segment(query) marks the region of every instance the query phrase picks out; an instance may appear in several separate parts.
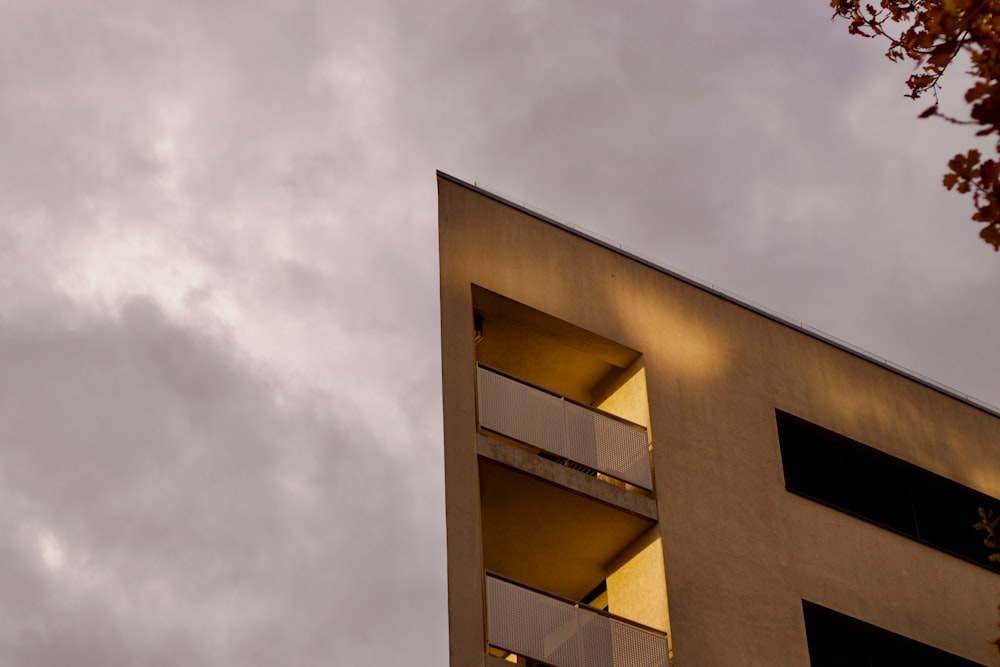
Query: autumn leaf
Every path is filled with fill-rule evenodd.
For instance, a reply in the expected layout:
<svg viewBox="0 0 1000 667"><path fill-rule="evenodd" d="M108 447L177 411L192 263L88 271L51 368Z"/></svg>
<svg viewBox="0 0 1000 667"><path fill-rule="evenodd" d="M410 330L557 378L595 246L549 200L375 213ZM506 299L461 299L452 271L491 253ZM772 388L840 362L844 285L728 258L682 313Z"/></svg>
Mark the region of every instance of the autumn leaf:
<svg viewBox="0 0 1000 667"><path fill-rule="evenodd" d="M974 136L1000 138L1000 0L880 0L877 6L871 3L862 5L860 0L830 0L835 18L847 19L850 34L882 38L887 41L886 56L892 62L910 61L915 71L905 79L909 97L916 99L927 93L934 94L935 103L919 114L920 118L936 117L952 123L972 126ZM981 152L973 149L951 159L941 182L946 189L971 195L974 209L972 220L981 224L980 237L1000 252L1000 171L995 160L982 161ZM937 94L941 80L961 53L963 66L971 81L963 96L967 107L964 114L942 111L938 103ZM1000 156L1000 140L996 153Z"/></svg>
<svg viewBox="0 0 1000 667"><path fill-rule="evenodd" d="M989 83L980 81L975 84L966 92L965 97L966 102L971 103L989 94L993 88Z"/></svg>

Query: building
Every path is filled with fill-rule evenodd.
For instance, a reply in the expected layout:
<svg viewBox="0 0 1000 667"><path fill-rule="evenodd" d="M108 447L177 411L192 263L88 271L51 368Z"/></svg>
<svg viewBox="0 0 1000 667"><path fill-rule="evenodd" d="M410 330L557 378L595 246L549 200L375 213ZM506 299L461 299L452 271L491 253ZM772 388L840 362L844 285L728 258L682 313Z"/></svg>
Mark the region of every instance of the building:
<svg viewBox="0 0 1000 667"><path fill-rule="evenodd" d="M1000 577L973 525L978 507L1000 506L1000 414L981 404L447 175L438 174L450 645L452 667L523 665L626 667L665 665L676 667L761 666L993 665Z"/></svg>

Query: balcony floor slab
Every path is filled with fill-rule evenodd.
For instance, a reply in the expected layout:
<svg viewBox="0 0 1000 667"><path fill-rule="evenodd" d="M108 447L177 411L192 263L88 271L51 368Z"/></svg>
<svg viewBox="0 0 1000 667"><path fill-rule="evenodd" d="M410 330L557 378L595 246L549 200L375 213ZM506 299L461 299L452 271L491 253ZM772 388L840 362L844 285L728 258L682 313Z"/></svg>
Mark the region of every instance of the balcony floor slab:
<svg viewBox="0 0 1000 667"><path fill-rule="evenodd" d="M555 462L545 459L530 452L478 433L477 446L479 456L515 469L550 483L561 486L604 503L651 521L657 521L657 508L655 499L642 493L631 491L590 476Z"/></svg>

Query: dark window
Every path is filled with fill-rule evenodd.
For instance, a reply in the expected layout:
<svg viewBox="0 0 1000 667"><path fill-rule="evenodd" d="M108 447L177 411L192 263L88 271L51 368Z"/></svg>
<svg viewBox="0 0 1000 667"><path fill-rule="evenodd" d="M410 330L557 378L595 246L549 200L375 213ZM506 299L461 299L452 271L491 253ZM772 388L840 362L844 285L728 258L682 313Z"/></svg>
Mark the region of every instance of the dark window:
<svg viewBox="0 0 1000 667"><path fill-rule="evenodd" d="M979 519L978 508L1000 510L1000 501L984 494L791 415L777 411L777 424L786 488L790 491L820 502L994 571L1000 572L1000 563L988 561L990 551L983 543L983 535L972 527Z"/></svg>
<svg viewBox="0 0 1000 667"><path fill-rule="evenodd" d="M981 667L980 663L974 662L811 603L803 600L803 608L811 667L899 667L903 666L940 667Z"/></svg>

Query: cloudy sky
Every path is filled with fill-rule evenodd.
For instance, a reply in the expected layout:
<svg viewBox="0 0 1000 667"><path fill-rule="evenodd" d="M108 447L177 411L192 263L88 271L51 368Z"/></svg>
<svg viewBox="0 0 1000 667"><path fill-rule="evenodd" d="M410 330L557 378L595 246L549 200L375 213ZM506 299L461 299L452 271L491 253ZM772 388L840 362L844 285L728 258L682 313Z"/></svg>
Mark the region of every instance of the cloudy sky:
<svg viewBox="0 0 1000 667"><path fill-rule="evenodd" d="M1000 405L999 256L977 238L968 201L938 186L948 157L968 146L967 131L915 117L925 105L904 100L906 68L884 62L879 44L848 37L844 23L832 23L826 0L583 1L340 0L0 0L0 665L181 665L192 666L445 664L447 655L438 331L435 169L440 169L595 232L986 401Z"/></svg>

